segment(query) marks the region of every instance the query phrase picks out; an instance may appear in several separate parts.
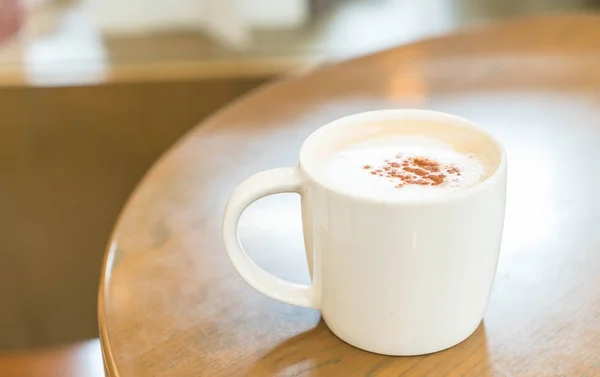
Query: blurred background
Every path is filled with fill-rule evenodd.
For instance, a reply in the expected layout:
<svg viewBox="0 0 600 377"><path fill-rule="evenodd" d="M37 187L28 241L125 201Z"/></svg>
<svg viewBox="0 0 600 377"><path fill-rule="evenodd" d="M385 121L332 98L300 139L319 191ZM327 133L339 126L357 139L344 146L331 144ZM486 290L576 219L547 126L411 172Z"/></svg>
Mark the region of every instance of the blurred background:
<svg viewBox="0 0 600 377"><path fill-rule="evenodd" d="M0 351L32 349L67 344L97 337L96 295L104 250L112 227L128 196L151 164L184 133L208 115L244 93L274 78L296 75L325 63L354 57L467 27L474 27L511 18L559 12L592 12L600 10L600 0L174 0L0 0L0 214Z"/></svg>

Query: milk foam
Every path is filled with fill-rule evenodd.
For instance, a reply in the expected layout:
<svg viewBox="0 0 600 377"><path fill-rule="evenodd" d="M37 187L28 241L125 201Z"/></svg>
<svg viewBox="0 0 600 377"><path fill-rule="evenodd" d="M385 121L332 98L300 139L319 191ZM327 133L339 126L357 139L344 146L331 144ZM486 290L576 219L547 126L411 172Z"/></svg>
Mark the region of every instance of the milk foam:
<svg viewBox="0 0 600 377"><path fill-rule="evenodd" d="M404 196L427 196L436 195L451 191L463 190L476 185L489 177L491 168L489 163L481 156L471 153L464 153L455 149L452 145L438 139L424 136L408 135L374 139L358 142L333 152L321 167L322 177L339 190L362 196L382 198ZM415 158L424 158L435 162L445 167L453 167L456 174L446 174L442 183L434 185L406 184L399 177L390 177L383 168L397 161L393 166L397 166L405 161L409 161ZM404 172L402 166L396 171ZM447 171L442 169L440 175Z"/></svg>

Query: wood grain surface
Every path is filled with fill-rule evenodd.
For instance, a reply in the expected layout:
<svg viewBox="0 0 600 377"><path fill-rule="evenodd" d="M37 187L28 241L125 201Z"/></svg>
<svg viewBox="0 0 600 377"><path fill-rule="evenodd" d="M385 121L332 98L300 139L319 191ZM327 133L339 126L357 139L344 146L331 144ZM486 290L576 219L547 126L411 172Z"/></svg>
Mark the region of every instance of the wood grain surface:
<svg viewBox="0 0 600 377"><path fill-rule="evenodd" d="M197 127L160 159L131 197L118 222L107 253L99 297L99 317L102 347L111 376L600 376L600 202L597 198L600 186L600 16L573 15L526 19L416 43L337 65L326 66L310 74L269 85L234 103ZM263 169L295 165L300 144L312 131L338 117L366 110L409 107L434 109L454 113L484 125L505 145L509 158L508 201L504 240L493 293L482 324L472 337L452 349L423 357L388 357L360 351L340 341L323 325L318 312L276 302L252 290L236 275L223 250L220 225L224 205L233 188L244 178ZM306 283L308 276L302 241L298 197L281 195L260 200L247 210L240 224L240 236L250 255L265 269L288 279Z"/></svg>

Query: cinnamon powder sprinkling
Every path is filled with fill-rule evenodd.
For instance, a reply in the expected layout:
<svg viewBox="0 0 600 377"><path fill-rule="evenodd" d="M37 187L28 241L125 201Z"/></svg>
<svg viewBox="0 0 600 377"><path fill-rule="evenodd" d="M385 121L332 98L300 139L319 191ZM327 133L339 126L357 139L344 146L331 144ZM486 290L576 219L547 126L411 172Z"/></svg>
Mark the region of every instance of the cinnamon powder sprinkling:
<svg viewBox="0 0 600 377"><path fill-rule="evenodd" d="M447 171L451 174L455 174L460 176L461 174L458 168L452 165Z"/></svg>
<svg viewBox="0 0 600 377"><path fill-rule="evenodd" d="M366 164L363 168L370 171L371 175L376 175L387 178L391 182L395 183L395 188L401 188L407 185L438 186L449 180L455 179L462 174L456 166L443 164L431 159L423 157L410 157L401 161L397 160L396 161L384 160L384 163L378 167L374 167ZM398 154L395 159L403 159L402 155Z"/></svg>

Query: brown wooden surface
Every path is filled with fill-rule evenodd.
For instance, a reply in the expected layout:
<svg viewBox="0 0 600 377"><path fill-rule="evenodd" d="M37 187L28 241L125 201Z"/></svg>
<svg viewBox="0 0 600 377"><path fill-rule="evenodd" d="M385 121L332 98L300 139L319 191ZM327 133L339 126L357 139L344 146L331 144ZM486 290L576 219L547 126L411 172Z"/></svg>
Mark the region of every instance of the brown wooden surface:
<svg viewBox="0 0 600 377"><path fill-rule="evenodd" d="M198 121L266 80L256 79L189 81L185 82L111 85L83 87L39 88L0 88L0 299L0 350L30 348L69 343L98 336L96 296L105 246L119 212L137 183L160 155Z"/></svg>
<svg viewBox="0 0 600 377"><path fill-rule="evenodd" d="M528 19L412 44L339 65L325 67L303 77L280 82L257 91L225 109L196 128L155 165L132 196L118 222L107 256L99 300L100 331L108 367L113 376L482 376L600 376L600 201L596 200L600 187L600 16L555 16L546 18ZM505 144L509 158L509 188L505 234L496 281L484 321L472 338L449 350L428 356L396 358L362 352L335 338L321 321L318 312L276 302L253 291L236 275L223 250L220 233L221 212L232 189L248 175L271 167L295 165L302 140L316 128L338 117L365 110L391 107L429 108L455 113L483 124ZM286 278L307 282L297 196L286 195L264 199L250 207L240 223L240 236L249 253L264 268Z"/></svg>
<svg viewBox="0 0 600 377"><path fill-rule="evenodd" d="M104 370L102 356L98 339L94 339L63 346L58 346L40 349L0 352L0 377L6 377L100 377L104 376Z"/></svg>

